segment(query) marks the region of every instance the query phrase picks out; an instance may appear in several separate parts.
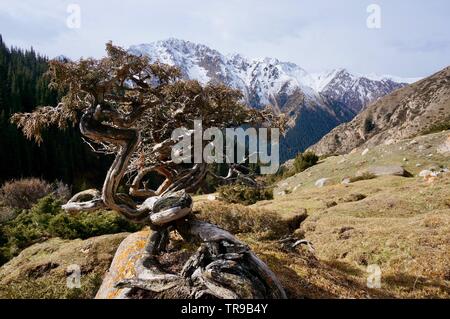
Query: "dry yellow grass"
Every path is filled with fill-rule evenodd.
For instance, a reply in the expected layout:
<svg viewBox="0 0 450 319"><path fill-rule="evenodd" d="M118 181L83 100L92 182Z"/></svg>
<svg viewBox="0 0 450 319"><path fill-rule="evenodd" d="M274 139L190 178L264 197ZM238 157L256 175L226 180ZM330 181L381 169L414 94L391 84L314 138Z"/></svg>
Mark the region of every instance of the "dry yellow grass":
<svg viewBox="0 0 450 319"><path fill-rule="evenodd" d="M319 218L310 217L302 226L307 238L314 244L315 250L314 257L305 249L295 252L282 252L277 242L260 242L250 239L251 235L242 237L264 259L269 263L293 296L310 298L339 297L362 298L366 297L409 298L445 298L450 296L449 275L450 253L449 249L450 217L449 210L410 218L375 218L368 220L364 218L327 215ZM380 266L382 273L381 281L382 289L378 290L368 289L365 285L367 278L367 265L376 264ZM316 287L311 291L307 290L309 286Z"/></svg>
<svg viewBox="0 0 450 319"><path fill-rule="evenodd" d="M352 176L359 170L372 165L384 165L403 164L407 170L416 175L423 169L450 165L450 158L436 152L437 145L447 138L448 132L419 138L415 144L407 141L394 145L373 148L366 158L358 154L327 158L318 165L279 183L274 200L260 202L252 206L231 205L209 200L207 195L194 198L198 218L206 219L236 233L238 238L247 243L261 259L265 261L280 279L290 298L450 298L450 174L445 174L429 182L420 177L409 178L389 176L343 185L339 183L343 177ZM69 297L62 284L64 277L63 270L68 260L87 265L95 264L99 269L90 272L94 283L98 274L106 270L110 259L121 238L117 238L114 245L104 245L108 253L91 251L87 261L79 247L74 250L72 245L82 245L79 241L67 242L67 248L47 251L47 247L52 241L31 247L18 258L5 265L0 272L0 297ZM58 262L61 266L34 281L22 275L33 268L49 261ZM304 246L289 250L279 240L291 234L305 238L313 244L315 251L311 252ZM367 287L367 266L377 264L381 270L381 289L371 289ZM313 183L321 177L329 177L337 184L317 189ZM75 297L93 297L96 285L92 284L87 291ZM303 219L305 208L309 217L298 227L298 222ZM286 195L276 195L288 188Z"/></svg>
<svg viewBox="0 0 450 319"><path fill-rule="evenodd" d="M444 167L448 168L450 164L450 156L437 153L436 148L448 137L448 132L444 132L406 141L393 145L374 148L364 157L360 153L328 158L318 165L304 172L279 183L274 200L257 203L253 207L259 209L263 208L284 215L289 215L304 207L308 210L309 218L302 224L301 229L307 239L311 241L316 249L315 256L321 264L347 275L343 277L360 284L349 284L345 293L341 291L338 297L359 295L359 291L367 279L367 265L377 264L382 272L381 282L383 287L377 291L379 297L422 298L448 298L450 294L450 173L444 174L430 182L416 175L423 169ZM353 176L357 171L373 165L390 165L401 165L416 176L409 178L390 176L361 181L347 185L339 184L343 178ZM322 177L328 177L335 181L335 185L322 188L315 187L313 182ZM307 270L303 279L312 283L325 280L310 275ZM333 283L329 283L328 289L335 290ZM281 190L289 190L286 195L281 195ZM292 269L302 267L296 264Z"/></svg>
<svg viewBox="0 0 450 319"><path fill-rule="evenodd" d="M56 238L34 245L26 249L18 256L0 268L0 299L89 299L94 297L111 262L119 243L129 235L123 232L122 234L106 235L85 240L63 240ZM66 284L68 267L73 264L81 266L81 289L69 289Z"/></svg>
<svg viewBox="0 0 450 319"><path fill-rule="evenodd" d="M449 155L436 152L437 148L449 136L447 131L372 149L365 157L359 153L327 158L318 165L278 183L274 200L260 202L250 207L261 213L265 211L278 214L283 219L287 219L306 209L309 216L295 233L304 235L315 247L314 255L304 249L290 252L283 251L277 241L259 241L251 232L240 235L274 270L287 288L291 297L321 298L325 297L376 298L450 298L450 174L444 174L430 182L417 175L422 169L450 167ZM340 184L341 180L369 167L369 166L400 165L415 176L410 178L390 176L360 181L346 185ZM381 270L381 289L369 289L366 285L368 276L367 267L372 264L378 265ZM314 186L315 181L324 177L332 179L336 185L319 188ZM202 197L199 202L206 202L208 198Z"/></svg>

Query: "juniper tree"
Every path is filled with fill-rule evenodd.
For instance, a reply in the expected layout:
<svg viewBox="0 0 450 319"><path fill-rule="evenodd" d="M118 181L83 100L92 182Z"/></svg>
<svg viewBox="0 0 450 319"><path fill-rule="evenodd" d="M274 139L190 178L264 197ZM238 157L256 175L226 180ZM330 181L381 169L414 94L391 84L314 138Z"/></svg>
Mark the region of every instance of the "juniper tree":
<svg viewBox="0 0 450 319"><path fill-rule="evenodd" d="M266 125L283 127L283 118L274 115L269 109L257 110L245 106L241 93L222 84L212 83L205 85L193 80L183 80L179 68L159 63L151 63L147 57L133 55L109 42L106 46L107 56L101 59L82 59L76 62L55 60L50 62L48 74L51 89L57 90L62 98L57 106L39 106L33 112L15 114L11 121L21 128L26 137L42 144L42 131L52 125L64 129L71 125L78 125L85 140L95 152L115 155L115 159L107 174L101 191L91 190L76 194L63 208L70 212L96 210L102 208L114 210L130 220L150 225L154 231L147 247L149 257L153 280L143 282L135 281L127 284L151 290L156 281L159 288L172 289L173 285L162 284L179 280L168 275L161 283L160 270L157 266L156 256L164 251L167 245L169 230L176 229L185 239L196 239L203 244L185 267L188 271L180 277L192 276L192 268L199 267L198 262L205 267L216 261L216 285L220 285L221 280L227 280L222 271L230 266L222 254L238 253L268 289L263 293L252 281L247 282L254 296L259 295L278 297L285 295L271 271L246 248L230 234L210 224L200 222L189 218L192 207L192 198L187 194L193 192L200 186L208 171L208 164L202 163L188 165L175 163L170 156L173 145L172 130L182 127L193 129L194 120L202 119L203 128L216 127L220 129L245 125ZM199 296L205 292L219 297L242 296L231 290L227 292L223 290L212 291L204 285L206 278L187 289ZM150 190L143 181L152 171L164 176L165 180L157 190ZM130 186L127 194L118 191L122 185ZM232 175L237 166L232 164L228 175ZM247 273L243 271L236 279L245 277Z"/></svg>

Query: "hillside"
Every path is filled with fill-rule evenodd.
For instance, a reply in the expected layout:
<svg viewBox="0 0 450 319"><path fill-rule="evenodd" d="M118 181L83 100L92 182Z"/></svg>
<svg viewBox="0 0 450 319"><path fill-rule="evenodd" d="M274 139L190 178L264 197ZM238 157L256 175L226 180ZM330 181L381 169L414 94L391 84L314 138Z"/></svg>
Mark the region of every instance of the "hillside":
<svg viewBox="0 0 450 319"><path fill-rule="evenodd" d="M327 158L314 167L278 183L273 200L260 202L250 207L225 204L202 195L194 198L195 208L204 217L226 229L232 230L245 242L272 268L284 286L290 298L448 298L450 294L449 252L450 214L450 130L392 144L374 147L366 154L357 153ZM52 239L26 249L18 256L0 268L0 297L9 298L52 297L57 298L92 298L99 286L118 245L125 235L119 234L74 241ZM383 167L392 165L403 166L413 177L387 176L345 184L341 181L373 166ZM68 290L65 286L65 268L74 263L81 265L83 290ZM367 288L367 266L377 264L381 270L381 289ZM294 249L287 248L281 239L288 235L309 240L314 248L313 252L305 246ZM434 170L436 176L418 177L421 170ZM316 180L330 178L326 187L315 187ZM190 247L184 245L182 251Z"/></svg>
<svg viewBox="0 0 450 319"><path fill-rule="evenodd" d="M90 299L94 297L101 283L103 276L107 270L120 243L128 235L125 233L111 235L106 235L85 240L63 240L56 238L34 245L22 251L20 255L0 268L0 299L57 299L61 298ZM79 265L82 273L81 281L82 289L68 289L66 285L68 268L72 265Z"/></svg>
<svg viewBox="0 0 450 319"><path fill-rule="evenodd" d="M57 105L58 93L48 88L49 81L44 75L48 67L48 59L32 50L23 50L16 48L9 49L0 36L0 166L0 184L11 179L32 176L41 176L51 181L61 180L72 185L77 189L101 182L103 177L101 172L106 171L109 166L110 160L101 160L97 154L93 154L90 148L83 143L78 127L70 127L62 133L50 127L44 134L45 143L39 146L33 142L26 139L20 131L10 121L10 117L16 112L28 112L40 105Z"/></svg>
<svg viewBox="0 0 450 319"><path fill-rule="evenodd" d="M275 191L275 200L257 203L254 207L259 209L263 208L287 216L294 214L303 208L307 209L309 216L300 228L305 238L313 243L318 258L344 272L351 278L364 282L367 277L366 268L371 264L380 265L382 273L382 289L377 291L386 293L386 296L414 298L425 297L450 297L449 253L450 249L450 175L448 171L450 164L450 130L403 141L389 145L382 145L372 148L366 153L356 152L347 155L330 157L311 168L279 183ZM346 184L341 182L373 167L389 167L393 165L403 167L413 177L385 176ZM314 186L317 180L328 177L329 181L324 187ZM424 177L418 175L424 170L431 170L437 172Z"/></svg>
<svg viewBox="0 0 450 319"><path fill-rule="evenodd" d="M337 127L309 149L320 155L345 154L356 148L363 148L381 144L390 144L401 139L410 138L425 132L441 127L448 128L450 124L450 66L432 76L391 93L370 105L350 122Z"/></svg>

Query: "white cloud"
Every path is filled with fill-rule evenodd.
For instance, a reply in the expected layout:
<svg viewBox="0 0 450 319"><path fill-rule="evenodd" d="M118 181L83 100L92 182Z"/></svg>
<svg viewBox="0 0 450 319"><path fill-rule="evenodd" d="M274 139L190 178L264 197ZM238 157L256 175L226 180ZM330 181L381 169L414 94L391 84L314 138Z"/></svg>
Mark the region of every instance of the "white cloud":
<svg viewBox="0 0 450 319"><path fill-rule="evenodd" d="M357 72L388 73L403 76L424 76L450 64L450 31L447 14L450 9L450 3L446 0L414 1L404 0L353 0L339 1L317 0L280 0L276 1L250 0L243 1L233 0L206 1L202 0L153 0L149 1L129 0L125 1L113 0L74 0L68 1L46 0L36 1L32 0L12 1L1 0L0 5L0 31L8 44L26 47L32 46L50 56L65 55L75 58L82 56L101 56L104 52L104 43L110 40L125 46L173 37L203 43L226 53L239 52L252 57L269 56L297 63L307 70L315 71L337 67L347 67ZM81 5L82 29L68 29L65 23L67 16L66 8L69 3L77 3ZM381 5L382 13L382 29L368 29L366 25L368 5L375 2Z"/></svg>

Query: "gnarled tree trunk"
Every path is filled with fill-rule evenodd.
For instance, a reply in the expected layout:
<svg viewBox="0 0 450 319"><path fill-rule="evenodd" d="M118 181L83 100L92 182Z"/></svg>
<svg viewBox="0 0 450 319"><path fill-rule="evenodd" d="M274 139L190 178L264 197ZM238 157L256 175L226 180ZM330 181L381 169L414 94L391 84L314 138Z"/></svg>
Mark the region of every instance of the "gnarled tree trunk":
<svg viewBox="0 0 450 319"><path fill-rule="evenodd" d="M63 207L68 211L89 210L100 208L107 208L117 211L129 220L150 225L153 232L149 239L145 256L136 266L137 277L117 283L117 287L131 288L128 298L144 297L162 298L287 298L283 288L274 274L246 245L236 239L232 234L212 224L194 220L189 215L192 209L192 199L186 192L195 190L204 178L207 172L206 164L197 164L188 172L180 176L174 177L165 169L157 168L167 179L157 192L139 188L144 176L156 168L147 169L140 172L132 184L131 194L141 198L148 196L140 205L124 194L117 194L117 190L125 173L131 157L140 141L140 135L137 130L129 128L133 122L132 117L126 120L110 110L103 112L102 107L98 106L83 115L80 125L82 134L95 142L112 144L118 148L116 157L106 177L101 194L93 191L77 195ZM165 253L169 239L169 233L175 229L186 241L196 243L198 250L186 261L179 273L171 273L162 267L158 258ZM76 202L83 195L91 195L93 199L83 202Z"/></svg>

